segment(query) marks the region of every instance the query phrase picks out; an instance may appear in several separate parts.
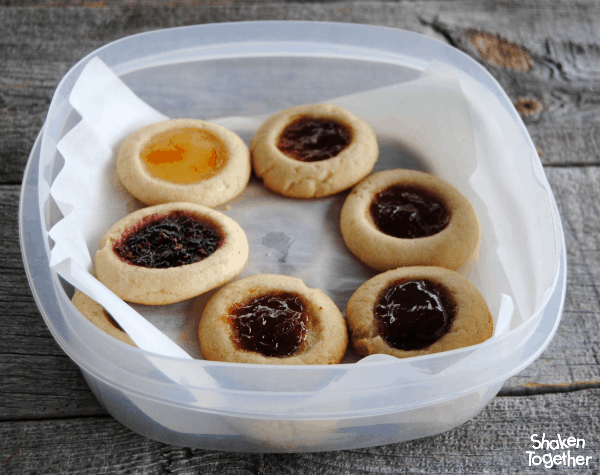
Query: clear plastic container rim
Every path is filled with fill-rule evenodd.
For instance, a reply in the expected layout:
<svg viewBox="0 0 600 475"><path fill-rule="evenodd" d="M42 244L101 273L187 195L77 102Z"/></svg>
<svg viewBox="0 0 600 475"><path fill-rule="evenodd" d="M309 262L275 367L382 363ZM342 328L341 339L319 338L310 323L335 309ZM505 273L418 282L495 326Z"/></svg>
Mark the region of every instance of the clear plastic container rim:
<svg viewBox="0 0 600 475"><path fill-rule="evenodd" d="M71 76L78 70L80 71L87 62L106 48L113 47L124 41L128 41L131 37L127 37L108 44L90 54L81 60L74 66L70 70L61 81L54 95L52 102L53 107L58 107L62 101L68 99L63 95L61 98L61 91L67 81L72 81ZM387 29L393 31L399 31L391 28L362 25L342 24L323 22L277 22L245 22L235 23L236 27L245 24L251 24L254 26L259 26L264 23L269 25L286 24L286 25L293 24L302 25L311 24L318 24L322 26L332 26L348 29L357 28L378 29L376 30ZM557 235L557 251L562 254L565 248L563 235L557 209L556 204L552 196L550 195L551 206L552 210L552 218L554 219L555 231L558 230ZM477 79L481 74L488 75L485 78L488 88L490 83L495 86L493 92L501 94L507 100L505 93L493 77L466 55L458 50L453 50L456 54L461 55L480 69ZM93 368L82 362L78 356L73 354L65 348L64 343L59 341L65 350L74 361L87 371L100 379L104 380L110 384L114 384L114 382L107 380ZM529 320L520 326L526 326L537 325L546 306L551 296L549 292L540 306ZM504 379L517 372L529 364L542 352L546 345L543 345L536 353L519 367L507 372ZM394 370L400 370L407 361L401 360L396 361L384 362L371 362L365 364L372 365L387 365L394 366ZM231 366L231 363L210 362L200 360L196 360L192 363L207 366ZM504 336L489 342L482 343L482 345L491 344L499 344L512 337L512 333L518 328ZM323 371L323 367L317 367L313 368L304 366L296 367L287 366L286 369L296 368L303 371ZM193 28L211 28L225 26L229 24L219 24L215 25L200 25L189 27L180 27L176 29ZM159 355L145 352L136 348L125 348L126 350L150 355L155 358ZM137 37L157 34L165 30L157 30L149 32L141 33L133 36ZM557 318L552 333L546 341L547 345L557 328L560 318ZM44 150L44 141L46 138L46 126L41 130L42 138L42 150ZM521 120L516 111L513 115L523 129L524 127ZM454 350L454 352L466 352L471 351L474 347L470 347L465 349ZM557 283L558 273L555 273L554 280L551 287L554 289ZM440 355L429 355L421 358L425 360L429 358L433 358L440 357ZM55 284L60 287L57 275L54 273ZM48 323L51 316L43 315ZM100 337L108 338L99 330ZM282 369L277 366L272 366L273 370ZM436 42L438 41L430 38L425 38L430 41ZM239 391L237 390L227 390L219 389L219 391ZM49 110L49 118L54 110ZM26 174L31 164L27 164ZM55 338L59 339L57 334L53 331ZM22 249L25 241L21 239ZM171 359L168 357L160 357L166 360ZM444 43L438 42L443 46L448 47ZM491 380L487 383L492 384L494 380ZM531 138L527 135L532 146ZM406 33L417 35L415 33L405 32ZM122 343L123 347L128 346ZM125 388L124 389L131 390L131 388ZM283 393L273 393L280 395Z"/></svg>

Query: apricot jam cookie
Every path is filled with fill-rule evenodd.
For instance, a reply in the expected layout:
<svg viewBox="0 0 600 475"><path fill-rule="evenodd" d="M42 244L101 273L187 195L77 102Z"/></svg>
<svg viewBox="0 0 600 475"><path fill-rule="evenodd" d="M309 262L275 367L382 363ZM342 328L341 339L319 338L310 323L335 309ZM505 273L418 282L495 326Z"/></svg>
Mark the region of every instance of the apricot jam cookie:
<svg viewBox="0 0 600 475"><path fill-rule="evenodd" d="M378 157L378 147L375 134L367 123L344 109L328 104L313 104L287 109L274 115L265 121L255 133L250 147L254 171L269 189L286 196L298 198L311 198L331 195L351 187L371 172Z"/></svg>
<svg viewBox="0 0 600 475"><path fill-rule="evenodd" d="M138 130L128 137L122 145L117 156L117 174L124 187L135 197L147 205L153 205L171 202L191 202L210 207L215 207L231 200L244 190L250 178L251 170L249 151L242 139L234 133L220 126L200 120L186 119L175 119L149 125Z"/></svg>
<svg viewBox="0 0 600 475"><path fill-rule="evenodd" d="M116 223L103 237L95 257L95 272L98 279L118 296L129 302L152 305L164 305L194 297L225 283L237 276L246 266L250 254L246 234L237 223L226 215L206 207L190 203L168 203L138 210Z"/></svg>
<svg viewBox="0 0 600 475"><path fill-rule="evenodd" d="M398 268L378 275L363 284L352 296L347 304L346 315L353 349L358 355L385 354L401 358L436 353L478 344L490 338L493 332L493 319L485 300L476 287L464 277L453 271L438 267L427 266Z"/></svg>
<svg viewBox="0 0 600 475"><path fill-rule="evenodd" d="M132 346L137 346L112 317L102 306L82 292L77 290L73 296L72 301L76 308L91 322L99 328L110 335Z"/></svg>
<svg viewBox="0 0 600 475"><path fill-rule="evenodd" d="M236 281L219 290L206 305L201 318L198 331L202 353L207 360L262 364L336 364L341 361L347 348L348 340L345 320L334 302L321 290L308 288L301 279L282 275L261 274Z"/></svg>
<svg viewBox="0 0 600 475"><path fill-rule="evenodd" d="M343 206L340 221L342 236L347 246L352 253L371 268L381 271L407 266L426 265L457 269L472 255L480 238L480 227L474 208L464 196L445 180L427 173L417 171L397 169L375 173L356 186L348 196Z"/></svg>

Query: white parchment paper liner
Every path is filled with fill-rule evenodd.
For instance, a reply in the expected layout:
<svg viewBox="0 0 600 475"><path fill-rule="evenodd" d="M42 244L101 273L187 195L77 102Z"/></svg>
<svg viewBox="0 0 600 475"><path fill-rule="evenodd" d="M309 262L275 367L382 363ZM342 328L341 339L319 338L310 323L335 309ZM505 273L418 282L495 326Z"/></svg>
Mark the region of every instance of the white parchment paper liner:
<svg viewBox="0 0 600 475"><path fill-rule="evenodd" d="M481 139L481 128L491 126L480 120L481 114L474 109L475 98L465 95L465 75L442 63L434 62L417 80L329 100L363 118L375 129L383 152L374 171L389 168L417 168L430 171L448 180L472 201L482 224L483 238L476 259L459 270L480 288L494 316L496 337L515 327L543 301L553 280L546 275L548 267L520 257L533 247L526 242L510 242L511 231L522 228L522 222L512 218L500 203L500 214L491 218L489 189L483 186L493 179L493 173L483 167L478 156L489 144ZM211 295L165 307L149 307L115 302L117 298L92 276L92 259L102 235L113 223L142 206L121 188L114 171L114 157L123 139L142 126L168 118L137 98L97 57L85 67L71 94L70 102L83 119L59 141L58 148L66 163L52 185L51 193L64 217L49 232L55 244L51 253L51 266L67 280L100 303L119 312L115 317L121 323L121 314L127 314L130 320L121 325L141 348L161 354L186 357L181 351L164 341L148 326L142 335L138 331L139 313L194 358L202 358L195 333L200 309ZM266 272L293 275L301 278L311 287L322 288L344 311L346 302L355 289L374 274L349 254L339 234L339 213L345 194L318 200L293 200L275 196L253 179L243 195L221 209L239 222L248 235L251 251L251 261L241 277ZM248 138L265 117L232 117L212 120ZM512 191L505 199L532 201L525 190ZM533 201L548 198L538 191ZM357 361L350 353L345 361ZM498 104L498 117L503 114Z"/></svg>

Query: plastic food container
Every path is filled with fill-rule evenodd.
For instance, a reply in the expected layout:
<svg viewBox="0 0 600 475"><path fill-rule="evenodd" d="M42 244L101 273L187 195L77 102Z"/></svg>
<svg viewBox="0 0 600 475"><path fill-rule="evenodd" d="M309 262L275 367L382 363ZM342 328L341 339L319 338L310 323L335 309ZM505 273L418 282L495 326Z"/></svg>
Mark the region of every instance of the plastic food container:
<svg viewBox="0 0 600 475"><path fill-rule="evenodd" d="M186 27L139 34L104 46L76 64L58 86L44 127L34 146L25 173L19 215L21 245L26 270L38 307L59 345L77 363L96 397L117 420L143 436L174 445L231 451L289 452L340 450L394 443L432 435L454 428L476 415L498 392L505 381L535 360L550 342L560 321L566 288L566 253L558 210L531 139L512 104L495 80L470 57L438 41L402 30L349 24L291 22L251 22ZM529 245L539 249L534 259L543 258L549 270L543 288L533 288L536 300L529 303L512 282L514 304L529 310L513 321L505 333L479 345L441 354L403 360L376 357L364 362L332 366L292 367L242 365L165 357L132 348L103 333L79 314L69 300L73 290L50 269L48 231L58 218L48 189L63 163L55 144L80 119L67 102L71 88L86 63L97 55L147 103L171 117L252 116L413 79L436 58L465 73L473 85L481 89L482 104L474 109L474 123L485 116L485 101L494 99L508 119L492 129L476 129L483 146L509 149L519 161L498 164L482 153L477 166L499 191L500 200L489 198L484 204L493 225L496 213L508 209L517 228L532 230L512 241L506 230L498 229L497 242L498 259L511 263L510 255L523 255ZM513 187L537 189L540 203L511 202ZM180 385L165 377L159 368L184 376ZM534 225L550 230L537 244ZM525 258L521 278L524 283L532 274ZM165 83L178 94L164 94ZM185 375L198 375L186 384ZM181 100L188 95L195 100Z"/></svg>

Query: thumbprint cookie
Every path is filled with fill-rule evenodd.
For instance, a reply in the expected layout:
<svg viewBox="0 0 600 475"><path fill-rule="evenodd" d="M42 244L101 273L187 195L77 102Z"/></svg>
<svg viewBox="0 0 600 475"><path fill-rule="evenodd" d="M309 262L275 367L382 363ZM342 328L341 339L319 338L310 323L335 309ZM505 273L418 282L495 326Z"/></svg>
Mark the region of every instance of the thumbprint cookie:
<svg viewBox="0 0 600 475"><path fill-rule="evenodd" d="M190 203L168 203L138 210L116 223L103 237L95 257L95 272L98 279L118 296L129 302L152 305L165 305L194 297L223 284L237 276L246 266L249 256L249 247L245 233L236 222L224 214L206 207Z"/></svg>
<svg viewBox="0 0 600 475"><path fill-rule="evenodd" d="M211 360L243 363L300 365L309 364L337 364L343 359L348 343L346 323L340 311L330 298L321 290L308 288L301 279L279 275L260 274L236 281L219 290L206 305L201 318L198 330L201 349L205 358Z"/></svg>
<svg viewBox="0 0 600 475"><path fill-rule="evenodd" d="M82 292L77 290L72 298L72 302L77 309L91 322L106 333L132 346L137 346L113 318L102 306Z"/></svg>
<svg viewBox="0 0 600 475"><path fill-rule="evenodd" d="M313 198L331 195L351 187L370 173L378 157L378 146L375 134L367 123L344 109L328 104L313 104L290 108L273 115L260 126L253 137L250 148L253 168L258 177L262 179L266 187L282 195L297 198Z"/></svg>
<svg viewBox="0 0 600 475"><path fill-rule="evenodd" d="M357 185L348 196L342 208L340 223L343 238L350 251L363 262L375 270L383 271L405 266L437 266L456 270L472 255L480 238L480 226L473 206L463 195L445 180L427 173L410 170L397 169L375 173Z"/></svg>
<svg viewBox="0 0 600 475"><path fill-rule="evenodd" d="M491 337L493 332L493 318L482 295L470 281L456 272L438 267L427 266L423 267L406 267L393 270L377 275L360 286L349 300L346 311L346 317L353 349L358 355L385 354L401 358L431 354L479 344Z"/></svg>
<svg viewBox="0 0 600 475"><path fill-rule="evenodd" d="M138 130L128 137L122 145L117 156L117 174L121 183L132 195L147 205L153 205L171 202L191 202L210 207L215 207L231 200L244 190L249 180L251 172L250 157L248 147L238 135L220 126L200 120L188 119L175 119L149 125Z"/></svg>

